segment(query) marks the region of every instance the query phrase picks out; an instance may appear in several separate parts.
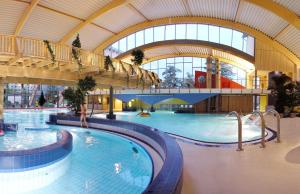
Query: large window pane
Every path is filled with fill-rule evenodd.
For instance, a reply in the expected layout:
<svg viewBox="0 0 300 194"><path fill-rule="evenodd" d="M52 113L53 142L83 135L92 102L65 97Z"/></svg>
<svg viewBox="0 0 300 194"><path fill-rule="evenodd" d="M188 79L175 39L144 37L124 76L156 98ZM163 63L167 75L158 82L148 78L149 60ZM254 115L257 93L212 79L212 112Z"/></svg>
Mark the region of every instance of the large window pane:
<svg viewBox="0 0 300 194"><path fill-rule="evenodd" d="M187 33L187 39L189 39L196 40L197 38L197 24L187 24L187 31L186 29Z"/></svg>
<svg viewBox="0 0 300 194"><path fill-rule="evenodd" d="M243 38L243 33L236 31L233 30L232 44L232 48L233 47L237 49L242 50Z"/></svg>
<svg viewBox="0 0 300 194"><path fill-rule="evenodd" d="M193 61L193 57L184 57L184 62L192 62Z"/></svg>
<svg viewBox="0 0 300 194"><path fill-rule="evenodd" d="M186 39L186 25L184 24L177 24L176 27L176 39Z"/></svg>
<svg viewBox="0 0 300 194"><path fill-rule="evenodd" d="M194 73L192 67L192 63L185 63L184 66L184 74L185 78L188 72L189 73L193 75L194 75Z"/></svg>
<svg viewBox="0 0 300 194"><path fill-rule="evenodd" d="M174 63L175 59L176 58L167 58L167 63Z"/></svg>
<svg viewBox="0 0 300 194"><path fill-rule="evenodd" d="M174 40L175 38L175 25L167 25L166 28L166 40Z"/></svg>
<svg viewBox="0 0 300 194"><path fill-rule="evenodd" d="M200 24L198 26L198 34L197 39L199 40L208 41L208 25L204 25Z"/></svg>
<svg viewBox="0 0 300 194"><path fill-rule="evenodd" d="M136 47L143 45L144 45L144 31L140 31L136 33Z"/></svg>
<svg viewBox="0 0 300 194"><path fill-rule="evenodd" d="M121 52L123 52L127 51L127 44L126 37L120 40L119 48Z"/></svg>
<svg viewBox="0 0 300 194"><path fill-rule="evenodd" d="M119 41L115 42L112 46L112 50L113 48L116 52L117 51L119 50L118 45L119 47L118 42Z"/></svg>
<svg viewBox="0 0 300 194"><path fill-rule="evenodd" d="M158 69L158 61L154 61L152 62L151 63L151 68L152 70L157 69Z"/></svg>
<svg viewBox="0 0 300 194"><path fill-rule="evenodd" d="M150 70L151 66L150 63L146 63L148 64L145 64L141 67L147 70Z"/></svg>
<svg viewBox="0 0 300 194"><path fill-rule="evenodd" d="M159 68L166 68L166 59L162 59L158 61Z"/></svg>
<svg viewBox="0 0 300 194"><path fill-rule="evenodd" d="M248 35L247 41L247 45L246 52L251 55L254 56L254 41L255 41L253 37L249 36Z"/></svg>
<svg viewBox="0 0 300 194"><path fill-rule="evenodd" d="M193 60L193 67L201 67L202 63L201 59L202 60L201 58L194 57Z"/></svg>
<svg viewBox="0 0 300 194"><path fill-rule="evenodd" d="M176 72L176 77L182 79L183 79L183 63L176 63L175 65L176 66L174 67L180 71Z"/></svg>
<svg viewBox="0 0 300 194"><path fill-rule="evenodd" d="M175 59L175 63L182 62L183 62L183 57L176 57Z"/></svg>
<svg viewBox="0 0 300 194"><path fill-rule="evenodd" d="M220 44L225 44L223 45L231 46L232 32L232 30L230 29L220 27Z"/></svg>
<svg viewBox="0 0 300 194"><path fill-rule="evenodd" d="M152 43L153 41L153 28L148 28L150 29L146 29L145 32L145 44Z"/></svg>
<svg viewBox="0 0 300 194"><path fill-rule="evenodd" d="M215 26L209 26L209 41L212 42L219 43L219 27Z"/></svg>
<svg viewBox="0 0 300 194"><path fill-rule="evenodd" d="M165 30L165 26L158 26L160 27L155 27L154 30L154 42L159 41L160 41L164 40L164 36L165 32L164 34Z"/></svg>
<svg viewBox="0 0 300 194"><path fill-rule="evenodd" d="M135 48L135 34L131 34L133 35L128 36L127 40L127 44L128 44L127 50L129 50L133 48Z"/></svg>

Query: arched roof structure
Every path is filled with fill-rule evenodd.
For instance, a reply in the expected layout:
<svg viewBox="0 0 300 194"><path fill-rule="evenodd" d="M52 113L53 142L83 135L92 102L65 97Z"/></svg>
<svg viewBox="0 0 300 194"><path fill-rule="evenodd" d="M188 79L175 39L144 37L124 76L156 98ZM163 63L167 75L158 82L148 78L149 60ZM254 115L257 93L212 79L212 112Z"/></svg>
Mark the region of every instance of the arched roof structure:
<svg viewBox="0 0 300 194"><path fill-rule="evenodd" d="M170 23L174 23L176 17L187 18L184 20L190 20L191 17L200 18L208 18L207 23L214 23L209 21L214 19L221 20L217 23L227 26L229 22L233 28L243 30L252 35L251 31L255 32L255 37L260 36L264 36L278 43L287 49L299 59L300 53L300 6L298 0L267 0L263 1L257 0L168 0L161 1L157 0L87 0L83 1L79 0L67 0L63 1L57 0L2 0L0 10L0 34L4 34L26 36L70 44L77 32L80 33L84 48L91 50L102 47L106 43L114 37L121 35L130 27L140 24L147 24L156 25L158 20L162 18L170 18Z"/></svg>

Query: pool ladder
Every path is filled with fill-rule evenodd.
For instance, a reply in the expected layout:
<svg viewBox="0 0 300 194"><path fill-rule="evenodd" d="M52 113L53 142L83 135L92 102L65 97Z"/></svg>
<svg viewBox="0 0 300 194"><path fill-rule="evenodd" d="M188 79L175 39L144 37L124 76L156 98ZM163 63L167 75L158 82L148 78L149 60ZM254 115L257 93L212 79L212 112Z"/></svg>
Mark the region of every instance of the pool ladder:
<svg viewBox="0 0 300 194"><path fill-rule="evenodd" d="M250 115L258 115L261 119L261 147L264 148L266 147L265 142L266 142L265 137L265 130L266 126L264 116L269 114L271 113L276 116L277 120L277 142L280 143L280 117L279 113L275 110L271 109L272 110L268 110L264 115L263 113L259 111L255 111ZM232 116L233 115L237 117L238 123L238 146L237 151L243 151L242 142L242 123L241 116L237 111L233 111L228 114L230 116Z"/></svg>

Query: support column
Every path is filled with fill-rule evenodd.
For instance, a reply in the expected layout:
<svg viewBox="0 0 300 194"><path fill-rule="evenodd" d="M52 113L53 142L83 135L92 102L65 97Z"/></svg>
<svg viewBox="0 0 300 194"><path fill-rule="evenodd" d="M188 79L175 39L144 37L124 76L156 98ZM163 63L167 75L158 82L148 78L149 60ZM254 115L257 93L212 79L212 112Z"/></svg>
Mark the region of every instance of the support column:
<svg viewBox="0 0 300 194"><path fill-rule="evenodd" d="M0 78L0 123L4 122L3 121L3 117L4 105L4 83L2 78Z"/></svg>
<svg viewBox="0 0 300 194"><path fill-rule="evenodd" d="M106 118L109 119L116 119L116 115L113 114L113 88L114 87L110 86L110 90L109 105L109 114L106 115Z"/></svg>
<svg viewBox="0 0 300 194"><path fill-rule="evenodd" d="M257 69L255 68L254 83L254 89L257 89L257 80L258 82L257 77ZM254 98L254 110L257 110L257 96L255 93Z"/></svg>
<svg viewBox="0 0 300 194"><path fill-rule="evenodd" d="M210 89L212 86L212 82L211 84L212 80L212 57L207 57L207 61L206 63L207 67L206 82L206 88Z"/></svg>
<svg viewBox="0 0 300 194"><path fill-rule="evenodd" d="M216 65L215 70L215 82L216 88L220 89L221 87L221 66L219 61L220 60L216 58L215 61L216 64L214 65Z"/></svg>

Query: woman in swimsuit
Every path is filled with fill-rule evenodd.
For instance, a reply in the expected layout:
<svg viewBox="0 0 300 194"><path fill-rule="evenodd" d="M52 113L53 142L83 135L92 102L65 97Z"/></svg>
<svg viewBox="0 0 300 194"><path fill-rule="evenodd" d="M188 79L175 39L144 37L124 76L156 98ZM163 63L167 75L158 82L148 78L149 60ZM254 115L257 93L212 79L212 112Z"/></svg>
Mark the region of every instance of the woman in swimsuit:
<svg viewBox="0 0 300 194"><path fill-rule="evenodd" d="M81 127L83 127L83 122L84 124L86 127L87 129L88 127L88 125L86 119L87 110L85 104L86 103L81 104L81 113L80 111L81 115L80 117Z"/></svg>

